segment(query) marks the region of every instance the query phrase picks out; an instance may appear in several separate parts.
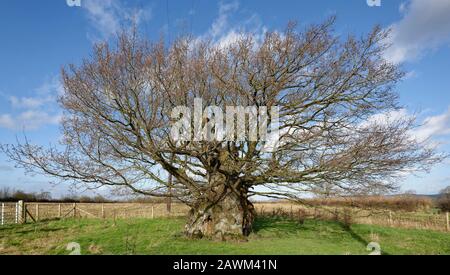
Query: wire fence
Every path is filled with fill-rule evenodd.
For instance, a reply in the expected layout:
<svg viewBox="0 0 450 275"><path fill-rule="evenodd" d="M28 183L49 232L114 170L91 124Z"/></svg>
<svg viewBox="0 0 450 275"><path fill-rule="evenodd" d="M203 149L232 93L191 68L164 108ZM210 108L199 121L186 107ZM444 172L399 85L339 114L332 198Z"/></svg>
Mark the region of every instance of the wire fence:
<svg viewBox="0 0 450 275"><path fill-rule="evenodd" d="M0 225L5 225L10 224L19 223L19 218L18 214L19 212L18 207L18 203L0 203Z"/></svg>
<svg viewBox="0 0 450 275"><path fill-rule="evenodd" d="M114 219L143 218L177 217L186 216L189 210L188 206L180 203L172 203L169 211L166 204L162 203L37 203L20 201L16 203L0 203L0 226L43 221L56 219L77 218ZM255 203L255 209L259 215L286 216L298 219L304 219L309 218L327 220L346 220L352 223L380 225L393 227L425 229L444 231L450 231L449 213L431 213L360 209L349 208L315 207L306 207L299 205L280 203Z"/></svg>
<svg viewBox="0 0 450 275"><path fill-rule="evenodd" d="M151 204L147 203L44 203L22 202L15 203L0 203L0 225L17 224L68 218L91 218L108 219L145 218L173 217L186 215L188 211L188 207L182 204L177 203L173 203L169 212L166 204L158 203Z"/></svg>
<svg viewBox="0 0 450 275"><path fill-rule="evenodd" d="M262 216L284 216L299 219L310 219L325 220L344 221L353 224L367 224L401 228L426 229L440 231L450 231L449 212L440 213L436 212L417 212L397 211L373 209L365 209L345 207L307 207L302 205L298 205L283 203L262 203L256 205L257 212Z"/></svg>

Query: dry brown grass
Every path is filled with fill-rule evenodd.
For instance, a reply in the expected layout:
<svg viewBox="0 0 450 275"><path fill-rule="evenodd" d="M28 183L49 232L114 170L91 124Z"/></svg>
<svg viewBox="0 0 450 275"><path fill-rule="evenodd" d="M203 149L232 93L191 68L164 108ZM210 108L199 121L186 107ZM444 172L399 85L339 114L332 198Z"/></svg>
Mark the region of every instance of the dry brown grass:
<svg viewBox="0 0 450 275"><path fill-rule="evenodd" d="M306 203L312 206L346 207L366 209L378 209L398 211L408 211L410 212L427 210L431 209L434 205L433 201L430 198L407 195L403 195L399 196L394 196L390 197L382 196L358 197L344 198L313 199L306 200Z"/></svg>
<svg viewBox="0 0 450 275"><path fill-rule="evenodd" d="M59 218L59 207L61 207L61 217L92 218L120 219L132 217L137 218L152 218L171 216L185 216L189 208L186 205L178 203L172 204L172 210L169 214L166 209L166 204L158 203L79 203L75 204L71 203L26 203L26 208L33 218L41 220L46 220ZM75 214L73 210L75 206Z"/></svg>

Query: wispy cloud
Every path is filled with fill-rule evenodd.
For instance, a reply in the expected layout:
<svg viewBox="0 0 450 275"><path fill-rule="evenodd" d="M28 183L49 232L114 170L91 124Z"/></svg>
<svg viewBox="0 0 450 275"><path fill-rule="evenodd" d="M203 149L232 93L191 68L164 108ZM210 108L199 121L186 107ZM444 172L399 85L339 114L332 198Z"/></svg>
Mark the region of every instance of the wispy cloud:
<svg viewBox="0 0 450 275"><path fill-rule="evenodd" d="M46 81L39 87L34 90L34 96L28 96L18 97L13 95L8 97L8 99L14 109L36 109L44 106L45 105L55 103L57 96L63 94L63 89L62 85L57 77L54 77L47 81Z"/></svg>
<svg viewBox="0 0 450 275"><path fill-rule="evenodd" d="M206 33L199 37L199 39L211 39L218 47L225 47L229 45L240 38L243 32L253 32L258 40L262 40L267 29L262 23L258 15L253 13L254 14L247 15L239 9L240 3L236 0L227 2L221 1L219 4L218 15L216 19L212 22L211 26ZM233 19L235 19L233 23Z"/></svg>
<svg viewBox="0 0 450 275"><path fill-rule="evenodd" d="M415 135L420 139L426 139L434 137L438 137L450 135L450 106L447 111L442 114L434 116L430 116L426 118L421 126L415 131Z"/></svg>
<svg viewBox="0 0 450 275"><path fill-rule="evenodd" d="M33 96L25 97L10 96L8 95L2 94L2 96L7 98L10 104L11 112L0 114L0 127L12 130L35 130L40 128L45 125L55 125L59 123L61 118L60 112L56 103L57 96L61 94L63 89L61 84L57 78L51 78L33 91Z"/></svg>
<svg viewBox="0 0 450 275"><path fill-rule="evenodd" d="M394 63L399 63L416 60L420 58L428 52L450 43L450 1L446 0L410 0L401 4L400 11L403 16L401 20L390 26L392 32L388 41L393 46L387 51L386 58Z"/></svg>
<svg viewBox="0 0 450 275"><path fill-rule="evenodd" d="M22 97L10 96L9 100L12 105L13 108L18 108L23 109L21 108L27 109L31 108L32 109L40 107L49 102L53 101L53 97Z"/></svg>
<svg viewBox="0 0 450 275"><path fill-rule="evenodd" d="M229 19L230 15L238 10L239 6L239 2L238 1L234 1L228 3L220 2L219 7L219 15L215 21L213 23L209 31L212 37L217 37L223 35L227 28L229 24Z"/></svg>
<svg viewBox="0 0 450 275"><path fill-rule="evenodd" d="M13 129L15 127L15 123L14 120L10 114L3 114L1 115L0 116L0 127L4 128Z"/></svg>
<svg viewBox="0 0 450 275"><path fill-rule="evenodd" d="M115 0L85 0L82 6L86 13L91 24L97 32L98 35L89 34L90 38L94 40L103 40L108 39L123 29L128 28L132 23L138 25L142 22L147 21L151 19L151 8L148 7L144 8L132 8L126 5L123 1Z"/></svg>
<svg viewBox="0 0 450 275"><path fill-rule="evenodd" d="M57 125L60 121L62 115L53 115L41 110L37 111L29 111L23 112L16 116L12 116L11 114L6 114L0 115L0 127L5 128L12 130L36 130L40 128L45 125Z"/></svg>
<svg viewBox="0 0 450 275"><path fill-rule="evenodd" d="M444 113L419 119L419 126L410 132L411 137L420 142L428 140L432 140L433 141L441 137L450 136L450 106L449 109ZM367 123L386 123L393 122L398 120L414 118L418 116L409 112L405 109L400 109L390 112L377 114L372 116L367 122L363 123L364 126Z"/></svg>

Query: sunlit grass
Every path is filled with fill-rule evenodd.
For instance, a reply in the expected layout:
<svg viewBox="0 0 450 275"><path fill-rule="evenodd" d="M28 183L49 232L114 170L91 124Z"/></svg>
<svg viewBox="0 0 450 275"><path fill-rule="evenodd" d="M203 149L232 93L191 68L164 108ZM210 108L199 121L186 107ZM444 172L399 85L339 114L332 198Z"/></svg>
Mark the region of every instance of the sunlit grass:
<svg viewBox="0 0 450 275"><path fill-rule="evenodd" d="M249 237L247 242L242 241L222 242L207 240L188 240L182 233L185 220L181 218L163 219L92 220L88 219L55 221L19 226L11 226L0 228L0 254L70 254L66 249L67 243L76 242L80 244L82 254L187 254L193 255L202 254L279 254L335 254L339 255L352 254L369 254L366 248L368 243L375 241L379 243L384 254L450 254L450 233L422 230L400 229L366 225L354 225L349 228L335 222L330 222L307 220L302 224L291 220L271 218L262 218L257 220L255 226L255 232Z"/></svg>

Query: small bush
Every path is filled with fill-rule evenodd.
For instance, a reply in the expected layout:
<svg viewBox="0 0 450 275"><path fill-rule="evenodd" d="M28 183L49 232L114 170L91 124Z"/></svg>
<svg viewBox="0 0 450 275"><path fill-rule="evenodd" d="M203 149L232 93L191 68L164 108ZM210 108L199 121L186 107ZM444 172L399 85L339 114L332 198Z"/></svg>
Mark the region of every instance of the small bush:
<svg viewBox="0 0 450 275"><path fill-rule="evenodd" d="M441 193L439 200L438 198L437 206L441 211L445 211L446 212L450 211L450 186L449 186L442 190L441 189L440 195Z"/></svg>
<svg viewBox="0 0 450 275"><path fill-rule="evenodd" d="M441 211L450 212L450 194L445 194L438 200L437 205L437 206Z"/></svg>

